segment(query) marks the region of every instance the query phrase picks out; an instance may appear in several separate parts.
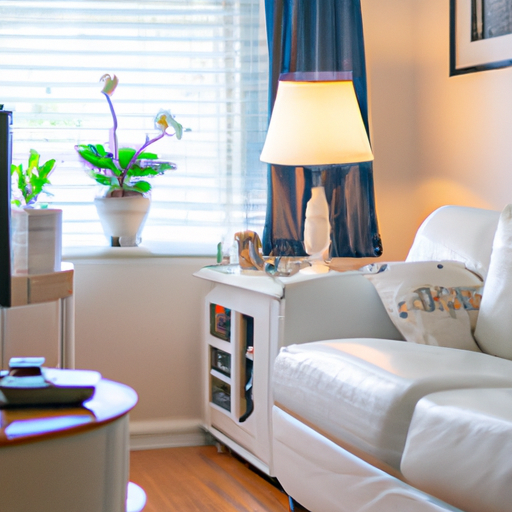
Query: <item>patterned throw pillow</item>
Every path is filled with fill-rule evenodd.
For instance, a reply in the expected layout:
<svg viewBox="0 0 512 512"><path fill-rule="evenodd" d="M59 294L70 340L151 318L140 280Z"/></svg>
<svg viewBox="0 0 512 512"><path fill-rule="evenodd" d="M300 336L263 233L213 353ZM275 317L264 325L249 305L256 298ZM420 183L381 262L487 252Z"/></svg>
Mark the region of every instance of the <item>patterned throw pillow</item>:
<svg viewBox="0 0 512 512"><path fill-rule="evenodd" d="M472 326L479 308L482 291L483 281L478 275L466 269L463 263L451 261L428 261L424 262L401 262L373 264L360 269L375 287L392 321L407 341L424 344L478 351L480 351L472 335Z"/></svg>

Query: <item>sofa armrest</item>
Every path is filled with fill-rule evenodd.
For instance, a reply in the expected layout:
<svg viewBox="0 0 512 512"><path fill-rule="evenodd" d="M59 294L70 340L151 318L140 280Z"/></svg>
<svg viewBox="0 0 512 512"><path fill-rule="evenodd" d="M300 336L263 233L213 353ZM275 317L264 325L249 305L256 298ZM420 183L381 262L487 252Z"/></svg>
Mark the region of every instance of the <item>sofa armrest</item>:
<svg viewBox="0 0 512 512"><path fill-rule="evenodd" d="M282 340L283 346L321 340L351 338L377 338L403 340L402 336L391 321L374 286L360 272L345 272L341 273L330 273L324 277L287 285L285 293L285 319Z"/></svg>

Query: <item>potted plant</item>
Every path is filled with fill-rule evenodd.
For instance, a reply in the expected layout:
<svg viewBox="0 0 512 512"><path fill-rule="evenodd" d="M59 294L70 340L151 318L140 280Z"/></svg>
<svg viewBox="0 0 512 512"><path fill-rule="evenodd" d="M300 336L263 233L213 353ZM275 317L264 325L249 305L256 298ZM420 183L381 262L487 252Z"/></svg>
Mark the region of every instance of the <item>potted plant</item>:
<svg viewBox="0 0 512 512"><path fill-rule="evenodd" d="M102 197L95 198L95 204L106 235L109 237L113 246L128 245L138 245L140 234L149 210L150 201L148 194L152 188L147 178L162 174L167 171L176 169L176 164L158 159L158 155L146 150L150 145L167 136L181 139L184 131L183 127L168 110L160 110L155 117L155 128L159 134L152 138L147 137L145 143L137 149L126 147L119 147L117 134L118 122L111 98L119 82L115 75L104 74L100 80L104 85L101 92L106 98L113 120L113 126L110 132L108 150L101 144L91 144L74 146L80 157L87 167L89 175L99 184L105 186L105 192Z"/></svg>
<svg viewBox="0 0 512 512"><path fill-rule="evenodd" d="M27 168L23 169L23 164L16 165L11 163L11 174L13 185L14 196L11 200L12 204L19 207L33 207L38 200L38 196L42 193L48 193L43 189L50 184L49 176L56 166L56 159L49 160L40 165L40 154L32 148L29 155Z"/></svg>
<svg viewBox="0 0 512 512"><path fill-rule="evenodd" d="M12 211L13 225L13 271L17 274L27 273L32 274L49 273L60 270L62 246L62 209L49 209L47 204L37 202L41 193L47 193L45 187L50 184L49 176L56 167L55 158L40 164L40 154L32 148L29 154L27 166L11 164L12 195L11 202L14 207Z"/></svg>

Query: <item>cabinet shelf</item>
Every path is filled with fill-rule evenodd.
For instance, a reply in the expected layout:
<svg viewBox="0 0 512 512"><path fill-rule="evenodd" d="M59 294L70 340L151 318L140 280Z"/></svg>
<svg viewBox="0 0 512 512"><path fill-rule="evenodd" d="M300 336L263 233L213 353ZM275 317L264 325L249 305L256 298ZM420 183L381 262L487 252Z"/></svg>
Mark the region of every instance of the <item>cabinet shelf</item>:
<svg viewBox="0 0 512 512"><path fill-rule="evenodd" d="M224 352L229 353L231 354L232 350L231 344L228 342L221 340L210 335L208 335L207 338L207 344L210 346L220 350Z"/></svg>
<svg viewBox="0 0 512 512"><path fill-rule="evenodd" d="M231 385L231 379L225 375L218 371L214 369L211 369L210 371L210 375L221 381L225 382L227 384Z"/></svg>

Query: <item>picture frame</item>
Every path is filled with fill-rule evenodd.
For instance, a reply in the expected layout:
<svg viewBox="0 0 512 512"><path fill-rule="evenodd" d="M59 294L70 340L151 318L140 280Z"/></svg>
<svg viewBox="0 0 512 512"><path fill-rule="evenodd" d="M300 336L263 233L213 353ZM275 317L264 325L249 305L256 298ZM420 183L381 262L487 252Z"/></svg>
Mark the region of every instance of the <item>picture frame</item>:
<svg viewBox="0 0 512 512"><path fill-rule="evenodd" d="M481 28L484 23L482 19L484 7L489 6L486 2L495 2L498 7L497 0L450 0L450 76L454 76L464 74L507 67L512 65L512 30L508 27L502 28L505 32L497 36L490 36ZM512 0L501 0L498 8L506 8L512 10Z"/></svg>

